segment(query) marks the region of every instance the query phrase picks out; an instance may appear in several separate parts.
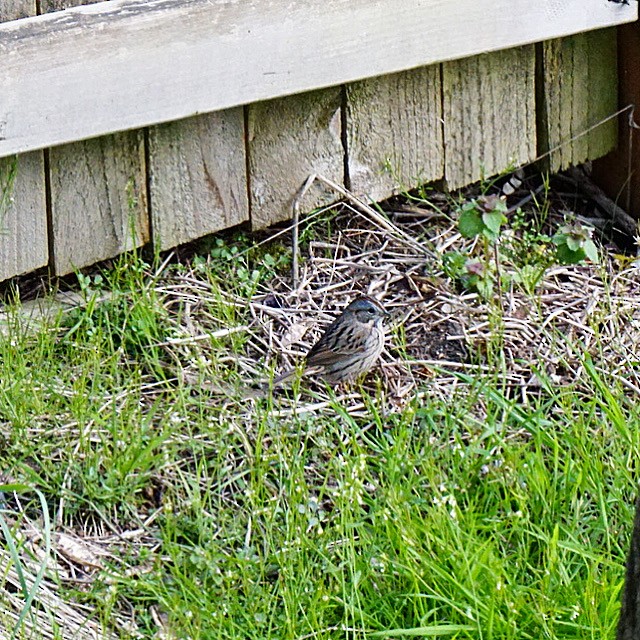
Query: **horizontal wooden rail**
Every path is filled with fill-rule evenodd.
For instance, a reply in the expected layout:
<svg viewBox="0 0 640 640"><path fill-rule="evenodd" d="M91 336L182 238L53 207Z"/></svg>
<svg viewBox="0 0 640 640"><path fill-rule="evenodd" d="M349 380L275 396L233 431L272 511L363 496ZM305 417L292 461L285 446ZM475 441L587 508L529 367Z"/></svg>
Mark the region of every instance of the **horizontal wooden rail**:
<svg viewBox="0 0 640 640"><path fill-rule="evenodd" d="M423 0L297 0L290 2L255 0L115 0L0 24L0 157L130 129L403 70L635 20L638 3L620 4L603 0Z"/></svg>

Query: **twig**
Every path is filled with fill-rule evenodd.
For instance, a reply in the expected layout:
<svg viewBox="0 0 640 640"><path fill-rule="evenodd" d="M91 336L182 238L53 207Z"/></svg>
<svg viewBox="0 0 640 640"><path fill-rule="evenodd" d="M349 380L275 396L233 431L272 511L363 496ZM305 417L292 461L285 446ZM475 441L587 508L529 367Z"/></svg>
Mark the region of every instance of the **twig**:
<svg viewBox="0 0 640 640"><path fill-rule="evenodd" d="M637 222L625 211L612 200L579 169L574 167L568 170L566 178L572 182L578 187L608 215L616 228L632 239L637 234L638 228Z"/></svg>
<svg viewBox="0 0 640 640"><path fill-rule="evenodd" d="M299 279L299 236L300 202L315 181L319 181L340 195L360 211L365 214L380 227L393 235L415 250L423 254L428 253L426 247L411 236L400 229L389 220L349 191L337 183L321 175L311 173L294 199L292 207L293 218L292 223L292 288L296 290Z"/></svg>
<svg viewBox="0 0 640 640"><path fill-rule="evenodd" d="M310 174L293 201L292 209L293 213L292 228L292 288L296 289L298 284L299 276L299 229L300 207L300 202L306 194L316 179L316 174Z"/></svg>
<svg viewBox="0 0 640 640"><path fill-rule="evenodd" d="M408 245L420 252L422 254L429 253L426 247L411 236L400 229L373 208L365 203L352 193L340 185L331 180L320 175L316 175L315 178L344 197L348 201L362 212L366 214L381 227L392 234L397 238L402 240Z"/></svg>

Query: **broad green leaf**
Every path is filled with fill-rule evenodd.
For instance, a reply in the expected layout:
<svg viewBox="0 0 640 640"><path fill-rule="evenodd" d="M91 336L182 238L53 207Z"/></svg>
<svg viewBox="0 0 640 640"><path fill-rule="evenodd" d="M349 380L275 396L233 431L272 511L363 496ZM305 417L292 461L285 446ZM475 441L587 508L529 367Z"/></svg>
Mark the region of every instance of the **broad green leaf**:
<svg viewBox="0 0 640 640"><path fill-rule="evenodd" d="M472 238L483 232L485 226L478 211L474 207L474 209L465 210L461 213L458 224L459 231L464 238Z"/></svg>
<svg viewBox="0 0 640 640"><path fill-rule="evenodd" d="M590 260L595 263L599 263L599 257L597 248L595 244L592 239L587 239L584 243L583 247L582 247L586 256Z"/></svg>
<svg viewBox="0 0 640 640"><path fill-rule="evenodd" d="M478 279L476 284L476 288L478 292L483 298L488 299L492 298L493 292L493 281L489 278Z"/></svg>
<svg viewBox="0 0 640 640"><path fill-rule="evenodd" d="M486 212L482 215L482 220L487 228L491 230L495 235L499 234L500 229L502 225L508 221L504 214L501 211L495 210L494 211Z"/></svg>
<svg viewBox="0 0 640 640"><path fill-rule="evenodd" d="M585 239L572 235L566 235L566 244L568 248L572 251L576 251L580 249L583 245Z"/></svg>
<svg viewBox="0 0 640 640"><path fill-rule="evenodd" d="M586 254L583 248L578 249L577 251L573 251L565 244L561 244L557 246L556 257L559 262L563 264L576 264L584 260Z"/></svg>

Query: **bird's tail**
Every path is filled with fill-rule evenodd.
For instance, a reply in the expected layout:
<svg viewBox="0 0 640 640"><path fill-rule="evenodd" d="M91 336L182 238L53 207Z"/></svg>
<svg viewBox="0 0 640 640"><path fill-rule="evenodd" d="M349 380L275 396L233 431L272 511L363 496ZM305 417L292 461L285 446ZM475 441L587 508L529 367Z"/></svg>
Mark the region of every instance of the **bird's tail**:
<svg viewBox="0 0 640 640"><path fill-rule="evenodd" d="M291 369L286 371L278 376L273 380L273 387L278 386L294 377L297 373L297 369Z"/></svg>

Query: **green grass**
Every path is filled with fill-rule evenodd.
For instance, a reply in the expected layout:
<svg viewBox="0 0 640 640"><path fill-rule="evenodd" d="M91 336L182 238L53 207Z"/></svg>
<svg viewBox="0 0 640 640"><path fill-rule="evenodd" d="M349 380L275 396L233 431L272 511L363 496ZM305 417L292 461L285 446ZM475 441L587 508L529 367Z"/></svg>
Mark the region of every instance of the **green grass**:
<svg viewBox="0 0 640 640"><path fill-rule="evenodd" d="M176 362L208 360L201 368L208 377L238 379L232 356L245 348L248 337L236 333L192 352L159 348L193 312L206 313L213 328L248 322L248 311L229 304L228 291L250 294L270 276L259 255L233 279L233 257L224 254L199 265L208 300L198 312L167 301L157 275L131 255L97 281L83 281L87 307L28 330L15 318L0 341L0 408L4 474L43 493L52 519L77 532L102 533L145 530L139 538L114 540L99 572L87 584L61 583L58 591L64 599L92 605L95 619L109 628L117 616L132 620L140 636L117 626L119 637L157 637L157 613L175 637L223 639L384 638L421 637L491 639L612 638L617 620L625 554L631 526L635 467L640 451L638 405L616 379L600 374L585 355L584 377L573 388L544 381L546 391L525 405L510 398L499 376L462 376L451 397L430 392L429 385L401 410L391 412L375 391L363 389L367 417L355 419L335 400L327 410L279 415L281 400L261 400L256 406L221 401L214 393L171 375ZM33 501L26 510L37 520L39 502ZM97 302L95 283L100 293L110 292L109 300Z"/></svg>

